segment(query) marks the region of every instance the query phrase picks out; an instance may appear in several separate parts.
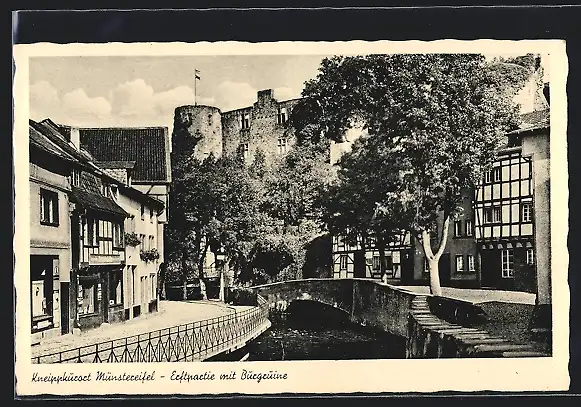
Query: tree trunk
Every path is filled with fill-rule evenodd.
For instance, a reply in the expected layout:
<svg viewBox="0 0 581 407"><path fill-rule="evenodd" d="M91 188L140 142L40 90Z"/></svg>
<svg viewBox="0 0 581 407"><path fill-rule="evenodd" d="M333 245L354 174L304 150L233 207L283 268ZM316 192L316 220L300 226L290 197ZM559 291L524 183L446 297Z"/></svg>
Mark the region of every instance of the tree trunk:
<svg viewBox="0 0 581 407"><path fill-rule="evenodd" d="M430 291L433 296L442 296L439 273L439 266L438 268L439 261L447 243L447 239L450 219L450 217L446 216L443 224L442 233L437 251L433 253L430 240L430 234L427 230L422 231L422 244L425 256L427 257L430 271Z"/></svg>
<svg viewBox="0 0 581 407"><path fill-rule="evenodd" d="M184 245L184 247L182 253L182 277L183 287L182 296L182 300L187 300L187 260L186 262L187 256L187 250Z"/></svg>
<svg viewBox="0 0 581 407"><path fill-rule="evenodd" d="M204 266L208 249L209 245L208 243L204 243L204 248L201 254L201 256L198 263L198 275L200 287L200 292L203 300L207 299L206 289L205 288L205 284L203 280L204 276Z"/></svg>
<svg viewBox="0 0 581 407"><path fill-rule="evenodd" d="M387 282L387 278L385 260L385 243L381 240L377 239L377 248L379 252L380 272L381 277L381 281L386 284Z"/></svg>
<svg viewBox="0 0 581 407"><path fill-rule="evenodd" d="M225 302L225 296L224 273L224 266L222 266L222 268L220 270L220 282L219 295L219 299L221 302Z"/></svg>

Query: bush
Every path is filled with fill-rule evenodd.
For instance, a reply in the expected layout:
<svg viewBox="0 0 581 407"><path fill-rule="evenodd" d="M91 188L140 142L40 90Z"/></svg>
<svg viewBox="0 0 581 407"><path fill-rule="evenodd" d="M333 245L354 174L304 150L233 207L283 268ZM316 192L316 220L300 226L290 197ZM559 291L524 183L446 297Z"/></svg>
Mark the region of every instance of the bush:
<svg viewBox="0 0 581 407"><path fill-rule="evenodd" d="M147 263L152 262L159 259L160 255L156 248L151 248L153 249L146 250L142 250L140 253L141 260Z"/></svg>
<svg viewBox="0 0 581 407"><path fill-rule="evenodd" d="M258 304L257 299L257 295L255 291L251 289L245 288L234 288L232 287L227 290L227 295L226 302L231 305L250 306L255 306Z"/></svg>

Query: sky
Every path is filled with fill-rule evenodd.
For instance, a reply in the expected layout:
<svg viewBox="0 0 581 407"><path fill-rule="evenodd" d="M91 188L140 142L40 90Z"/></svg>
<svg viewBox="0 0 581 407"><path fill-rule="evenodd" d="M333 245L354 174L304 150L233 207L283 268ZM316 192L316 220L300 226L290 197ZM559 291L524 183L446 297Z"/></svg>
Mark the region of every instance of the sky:
<svg viewBox="0 0 581 407"><path fill-rule="evenodd" d="M196 83L196 103L215 106L225 111L252 105L256 100L257 90L274 89L276 99L283 100L299 97L306 81L315 77L323 55L227 55L221 56L100 56L30 57L30 118L37 120L49 118L58 123L83 127L144 126L165 126L172 130L173 114L176 107L194 103L194 70L199 70L201 79Z"/></svg>
<svg viewBox="0 0 581 407"><path fill-rule="evenodd" d="M254 56L234 56L118 57L91 56L87 57L35 57L30 59L30 117L36 121L49 117L58 123L89 127L124 126L166 126L171 128L175 107L194 103L194 70L199 70L200 79L196 84L196 103L219 107L223 111L249 106L256 102L257 90L274 89L276 99L283 100L300 97L305 81L315 77L323 56L305 55L280 56L276 55Z"/></svg>

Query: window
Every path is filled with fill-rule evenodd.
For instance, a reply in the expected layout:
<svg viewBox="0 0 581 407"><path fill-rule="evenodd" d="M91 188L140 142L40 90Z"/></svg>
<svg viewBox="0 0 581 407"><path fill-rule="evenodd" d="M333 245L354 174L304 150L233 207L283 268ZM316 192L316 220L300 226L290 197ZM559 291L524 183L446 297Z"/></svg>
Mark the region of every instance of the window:
<svg viewBox="0 0 581 407"><path fill-rule="evenodd" d="M484 178L484 182L486 183L499 182L501 181L501 168L499 167L495 167L490 171L485 173Z"/></svg>
<svg viewBox="0 0 581 407"><path fill-rule="evenodd" d="M528 248L526 252L526 261L528 265L533 265L534 263L534 252L532 248Z"/></svg>
<svg viewBox="0 0 581 407"><path fill-rule="evenodd" d="M285 107L279 107L278 112L277 122L278 124L282 124L286 123L287 119L287 112Z"/></svg>
<svg viewBox="0 0 581 407"><path fill-rule="evenodd" d="M123 228L121 224L113 224L113 245L115 248L119 248L123 247L124 243Z"/></svg>
<svg viewBox="0 0 581 407"><path fill-rule="evenodd" d="M54 226L58 226L59 224L58 197L58 193L44 189L40 189L40 223L44 225Z"/></svg>
<svg viewBox="0 0 581 407"><path fill-rule="evenodd" d="M80 182L80 171L76 169L73 169L71 175L71 182L72 186L79 186Z"/></svg>
<svg viewBox="0 0 581 407"><path fill-rule="evenodd" d="M123 279L123 275L122 270L112 272L110 275L109 296L109 304L114 305L123 304L123 299L122 295L123 293L123 287L122 283Z"/></svg>
<svg viewBox="0 0 581 407"><path fill-rule="evenodd" d="M79 304L78 311L80 315L87 314L91 314L95 313L99 311L98 303L100 296L101 285L96 278L84 278L80 280L79 291Z"/></svg>
<svg viewBox="0 0 581 407"><path fill-rule="evenodd" d="M50 256L31 255L30 258L31 295L32 321L45 320L53 315L53 258Z"/></svg>
<svg viewBox="0 0 581 407"><path fill-rule="evenodd" d="M110 190L111 190L112 198L116 200L117 200L118 196L118 189L117 185L111 185Z"/></svg>
<svg viewBox="0 0 581 407"><path fill-rule="evenodd" d="M246 112L242 114L241 119L241 125L242 129L248 129L249 127L249 122L250 116L248 112Z"/></svg>
<svg viewBox="0 0 581 407"><path fill-rule="evenodd" d="M141 205L141 220L144 220L145 211L145 207L142 203Z"/></svg>
<svg viewBox="0 0 581 407"><path fill-rule="evenodd" d="M154 248L155 247L154 244L154 236L150 235L148 241L148 250L150 250Z"/></svg>
<svg viewBox="0 0 581 407"><path fill-rule="evenodd" d="M484 208L484 223L500 223L501 221L501 208L499 207L487 207L489 208Z"/></svg>
<svg viewBox="0 0 581 407"><path fill-rule="evenodd" d="M136 216L132 215L127 219L126 224L126 228L127 233L134 233L135 231L135 217Z"/></svg>
<svg viewBox="0 0 581 407"><path fill-rule="evenodd" d="M522 203L521 208L521 218L522 222L532 222L532 203L528 202L526 203Z"/></svg>
<svg viewBox="0 0 581 407"><path fill-rule="evenodd" d="M282 138L280 138L279 137L277 146L278 148L278 154L282 154L286 153L286 149L287 147L286 143L286 139Z"/></svg>
<svg viewBox="0 0 581 407"><path fill-rule="evenodd" d="M94 247L98 246L97 239L99 229L98 226L98 222L96 219L92 219L91 222L92 224L91 229L91 245Z"/></svg>
<svg viewBox="0 0 581 407"><path fill-rule="evenodd" d="M454 224L454 236L456 237L460 237L462 233L461 226L461 221L455 221Z"/></svg>
<svg viewBox="0 0 581 407"><path fill-rule="evenodd" d="M465 232L466 236L473 236L473 227L472 220L466 220L465 223Z"/></svg>
<svg viewBox="0 0 581 407"><path fill-rule="evenodd" d="M502 276L502 278L512 278L514 273L514 257L512 249L505 249L501 251Z"/></svg>
<svg viewBox="0 0 581 407"><path fill-rule="evenodd" d="M380 258L377 254L377 256L373 256L372 261L372 270L375 271L380 271Z"/></svg>
<svg viewBox="0 0 581 407"><path fill-rule="evenodd" d="M155 274L150 274L150 299L153 300L157 298L155 287Z"/></svg>
<svg viewBox="0 0 581 407"><path fill-rule="evenodd" d="M242 143L241 146L242 155L244 160L246 160L248 159L249 145L248 143Z"/></svg>
<svg viewBox="0 0 581 407"><path fill-rule="evenodd" d="M467 255L468 271L473 272L475 271L475 259L474 255Z"/></svg>
<svg viewBox="0 0 581 407"><path fill-rule="evenodd" d="M340 255L340 270L345 270L347 269L348 259L347 255Z"/></svg>
<svg viewBox="0 0 581 407"><path fill-rule="evenodd" d="M140 234L140 250L146 250L145 245L145 236L144 234Z"/></svg>
<svg viewBox="0 0 581 407"><path fill-rule="evenodd" d="M456 255L456 259L455 257L456 263L456 272L464 272L464 259L463 255Z"/></svg>

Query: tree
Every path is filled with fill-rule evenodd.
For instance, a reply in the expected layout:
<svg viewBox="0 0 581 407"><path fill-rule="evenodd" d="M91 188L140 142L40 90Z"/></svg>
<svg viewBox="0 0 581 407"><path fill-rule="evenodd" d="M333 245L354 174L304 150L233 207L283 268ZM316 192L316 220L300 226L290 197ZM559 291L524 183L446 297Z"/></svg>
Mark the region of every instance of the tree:
<svg viewBox="0 0 581 407"><path fill-rule="evenodd" d="M364 134L354 142L351 150L342 156L339 162L338 176L337 181L329 190L326 197L322 197L325 210L325 220L329 231L335 235L340 235L345 242L350 245L360 244L363 251L373 242L379 253L380 263L380 271L382 278L386 277L386 262L385 251L389 244L396 242L402 237L402 232L399 228L399 223L395 213L383 210L378 212L378 204L387 193L395 191L397 187L397 172L399 168L396 160L386 161L381 153L382 144L372 144L381 140Z"/></svg>
<svg viewBox="0 0 581 407"><path fill-rule="evenodd" d="M333 173L328 158L328 141L323 141L316 143L305 141L294 146L272 169L265 178L266 195L263 204L263 209L274 218L282 221L285 228L291 226L298 226L303 220L320 218L316 204L322 190L329 184L333 177Z"/></svg>
<svg viewBox="0 0 581 407"><path fill-rule="evenodd" d="M376 179L376 165L365 165L365 160L354 158L355 165L350 165L348 158L340 164L353 171L362 171L361 175L352 177L365 185L346 184L362 191L362 199L369 200L362 211L364 220L372 227L373 221L369 218L370 208L375 205L374 217L384 229L403 229L411 232L421 244L430 267L430 288L433 295L442 295L437 266L446 244L449 221L458 213L464 192L473 188L491 166L505 133L517 125L517 108L512 101L513 93L522 85L513 77L506 78L497 62L489 63L481 55L465 54L439 54L409 55L402 54L328 58L323 60L317 77L307 83L303 92L303 110L312 112L317 122L302 121L300 130L310 126L333 140L338 140L355 123L361 124L369 136L356 153L388 166L392 177ZM441 231L439 238L433 239L434 231ZM353 214L360 215L354 206ZM374 191L381 191L380 197Z"/></svg>

